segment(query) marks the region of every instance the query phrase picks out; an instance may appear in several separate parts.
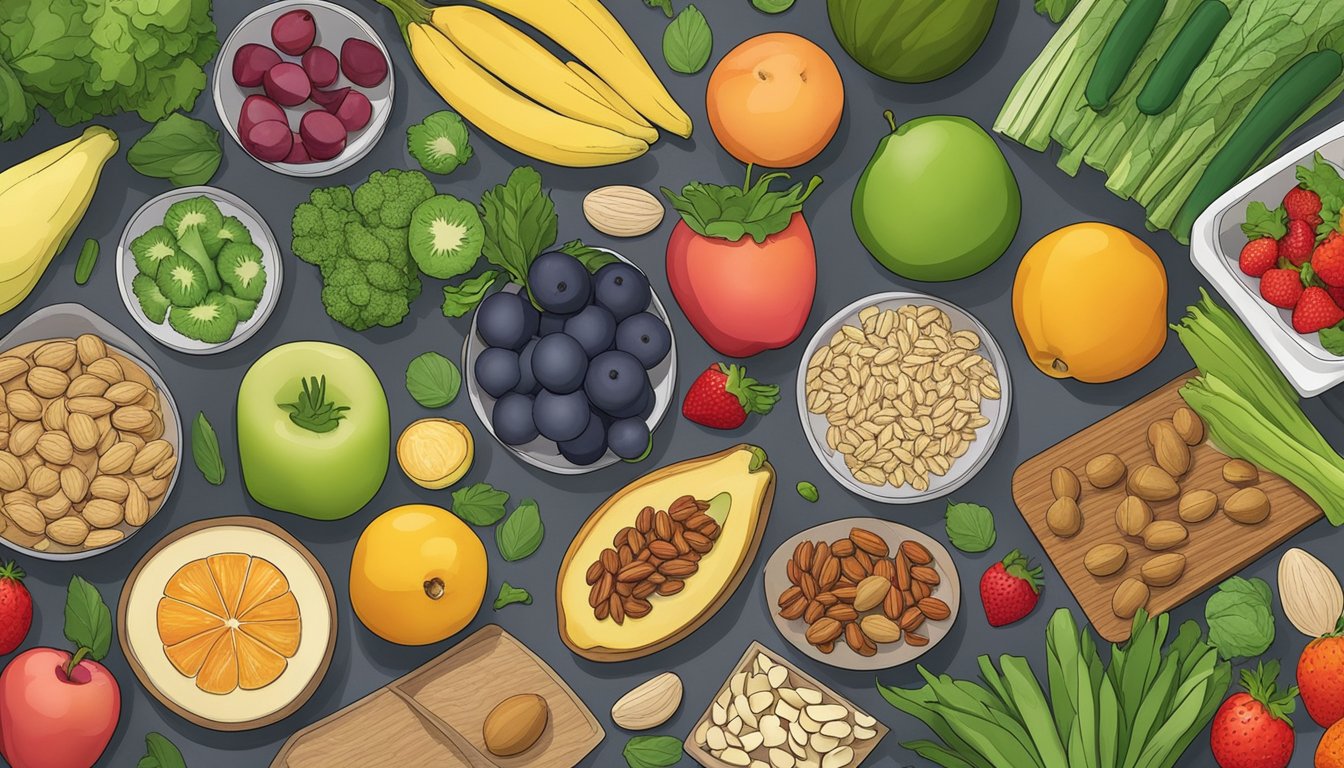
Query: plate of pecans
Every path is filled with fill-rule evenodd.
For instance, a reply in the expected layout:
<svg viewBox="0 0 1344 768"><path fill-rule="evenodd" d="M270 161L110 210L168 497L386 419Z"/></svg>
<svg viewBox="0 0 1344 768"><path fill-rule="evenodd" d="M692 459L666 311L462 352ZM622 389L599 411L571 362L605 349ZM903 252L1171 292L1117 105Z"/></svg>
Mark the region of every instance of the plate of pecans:
<svg viewBox="0 0 1344 768"><path fill-rule="evenodd" d="M821 524L791 537L774 552L766 564L764 584L774 624L784 638L811 658L836 667L853 670L878 670L905 664L927 652L949 633L960 608L960 580L949 552L935 539L913 528L877 518L851 518Z"/></svg>

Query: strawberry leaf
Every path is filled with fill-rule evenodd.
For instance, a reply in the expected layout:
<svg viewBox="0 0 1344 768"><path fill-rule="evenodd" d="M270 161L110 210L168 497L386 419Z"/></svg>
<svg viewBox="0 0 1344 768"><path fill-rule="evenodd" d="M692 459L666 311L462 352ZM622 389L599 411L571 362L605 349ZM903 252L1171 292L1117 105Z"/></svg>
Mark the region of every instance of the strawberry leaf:
<svg viewBox="0 0 1344 768"><path fill-rule="evenodd" d="M1017 550L1012 550L1002 562L1008 574L1027 582L1036 594L1040 594L1043 584L1043 568L1037 566L1033 567L1030 561Z"/></svg>
<svg viewBox="0 0 1344 768"><path fill-rule="evenodd" d="M1285 236L1287 232L1287 215L1285 210L1281 207L1271 210L1262 202L1257 201L1252 203L1247 207L1246 220L1241 226L1243 232L1250 240L1267 237L1277 240Z"/></svg>
<svg viewBox="0 0 1344 768"><path fill-rule="evenodd" d="M660 190L691 229L702 236L737 242L749 236L758 244L789 227L794 214L801 212L804 203L823 180L816 175L805 185L800 182L784 192L770 191L769 186L775 178L789 178L785 173L772 173L760 177L754 185L724 186L693 182L685 186L680 195L665 187Z"/></svg>
<svg viewBox="0 0 1344 768"><path fill-rule="evenodd" d="M1337 356L1344 357L1344 324L1324 329L1319 332L1319 340L1325 350Z"/></svg>
<svg viewBox="0 0 1344 768"><path fill-rule="evenodd" d="M1277 660L1258 663L1255 670L1247 669L1241 670L1241 684L1251 697L1264 706L1271 716L1292 725L1290 715L1296 710L1296 699L1299 692L1297 686L1291 686L1286 690L1280 691L1277 685L1277 678L1281 667Z"/></svg>
<svg viewBox="0 0 1344 768"><path fill-rule="evenodd" d="M779 386L762 384L755 379L746 376L745 368L737 365L729 365L719 364L720 370L729 377L724 390L736 397L746 414L768 414L773 408L780 396Z"/></svg>

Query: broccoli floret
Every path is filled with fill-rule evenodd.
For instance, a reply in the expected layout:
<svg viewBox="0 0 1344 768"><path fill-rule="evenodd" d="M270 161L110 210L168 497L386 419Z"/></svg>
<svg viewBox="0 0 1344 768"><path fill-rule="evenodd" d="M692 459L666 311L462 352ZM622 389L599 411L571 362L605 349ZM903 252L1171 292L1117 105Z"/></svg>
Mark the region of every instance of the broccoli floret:
<svg viewBox="0 0 1344 768"><path fill-rule="evenodd" d="M354 207L368 226L382 226L405 230L409 226L414 209L422 202L436 194L434 187L425 174L415 171L392 170L375 172L354 193Z"/></svg>
<svg viewBox="0 0 1344 768"><path fill-rule="evenodd" d="M392 327L400 323L409 312L411 301L416 297L402 289L405 280L397 279L383 280L397 271L387 263L375 263L367 266L355 261L345 261L332 269L325 279L321 297L328 314L335 320L357 332L376 326ZM389 291L377 286L384 283L392 287Z"/></svg>
<svg viewBox="0 0 1344 768"><path fill-rule="evenodd" d="M355 212L352 191L348 187L318 188L311 192L309 201L298 206L294 213L292 223L293 233L292 250L300 259L320 267L325 264L338 262L348 257L344 234L346 223L359 221L359 215Z"/></svg>

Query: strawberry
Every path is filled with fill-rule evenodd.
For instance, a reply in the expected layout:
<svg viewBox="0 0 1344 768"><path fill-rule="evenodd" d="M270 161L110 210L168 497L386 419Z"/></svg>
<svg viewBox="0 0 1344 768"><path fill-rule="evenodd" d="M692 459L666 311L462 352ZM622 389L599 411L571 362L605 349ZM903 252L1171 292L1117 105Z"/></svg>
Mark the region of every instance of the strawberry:
<svg viewBox="0 0 1344 768"><path fill-rule="evenodd" d="M18 648L26 637L32 624L33 606L31 595L22 582L25 574L14 562L0 563L0 655L9 654Z"/></svg>
<svg viewBox="0 0 1344 768"><path fill-rule="evenodd" d="M1299 272L1294 269L1270 269L1261 276L1260 293L1263 299L1273 306L1284 309L1292 309L1296 307L1305 289Z"/></svg>
<svg viewBox="0 0 1344 768"><path fill-rule="evenodd" d="M1310 286L1304 290L1292 314L1292 326L1300 334L1310 334L1336 325L1344 320L1344 313L1324 289L1316 286Z"/></svg>
<svg viewBox="0 0 1344 768"><path fill-rule="evenodd" d="M1326 285L1325 289L1335 303L1344 309L1344 286L1334 286Z"/></svg>
<svg viewBox="0 0 1344 768"><path fill-rule="evenodd" d="M1315 248L1317 237L1315 227L1303 220L1293 220L1289 222L1287 234L1279 242L1279 257L1289 260L1294 266L1300 266L1310 259Z"/></svg>
<svg viewBox="0 0 1344 768"><path fill-rule="evenodd" d="M1277 660L1259 664L1255 670L1241 670L1241 682L1246 691L1231 695L1217 711L1212 722L1210 740L1216 762L1222 768L1286 768L1293 754L1295 737L1289 715L1295 710L1296 686L1280 692L1276 684L1279 668Z"/></svg>
<svg viewBox="0 0 1344 768"><path fill-rule="evenodd" d="M1332 232L1323 243L1316 248L1312 256L1311 263L1314 274L1322 281L1330 286L1344 286L1344 237L1338 232Z"/></svg>
<svg viewBox="0 0 1344 768"><path fill-rule="evenodd" d="M1317 193L1299 185L1288 192L1283 201L1283 206L1290 220L1300 220L1309 221L1314 218L1319 225L1320 221L1320 214L1323 206L1321 197Z"/></svg>
<svg viewBox="0 0 1344 768"><path fill-rule="evenodd" d="M1279 257L1279 244L1274 238L1262 237L1249 241L1242 249L1239 260L1240 269L1246 274L1253 277L1260 277L1267 271L1277 266Z"/></svg>
<svg viewBox="0 0 1344 768"><path fill-rule="evenodd" d="M745 375L745 369L739 365L713 364L695 380L688 391L683 404L683 415L689 420L707 427L724 430L737 428L743 425L750 414L768 414L779 399L779 388L774 385L765 385Z"/></svg>
<svg viewBox="0 0 1344 768"><path fill-rule="evenodd" d="M1328 727L1344 719L1344 633L1344 621L1341 621L1335 632L1313 640L1306 647L1299 658L1296 674L1304 706L1312 719L1321 726Z"/></svg>
<svg viewBox="0 0 1344 768"><path fill-rule="evenodd" d="M1012 550L1004 560L991 566L982 577L980 583L980 595L988 623L996 627L1008 625L1024 618L1033 610L1039 600L1042 583L1042 568L1033 566L1018 550Z"/></svg>

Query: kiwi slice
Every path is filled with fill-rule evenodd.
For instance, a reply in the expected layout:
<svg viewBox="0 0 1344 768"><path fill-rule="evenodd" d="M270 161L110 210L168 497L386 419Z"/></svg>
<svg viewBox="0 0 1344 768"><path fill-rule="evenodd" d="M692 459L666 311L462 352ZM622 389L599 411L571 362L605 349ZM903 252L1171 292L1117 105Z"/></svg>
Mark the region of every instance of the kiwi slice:
<svg viewBox="0 0 1344 768"><path fill-rule="evenodd" d="M223 343L231 338L238 323L237 313L234 307L222 293L212 292L199 302L189 307L173 307L169 314L169 325L179 333L190 338L207 343Z"/></svg>
<svg viewBox="0 0 1344 768"><path fill-rule="evenodd" d="M200 235L205 251L218 251L219 243L219 233L224 223L224 218L217 205L209 197L199 196L177 202L170 206L165 215L164 226L180 241L189 230L196 229Z"/></svg>
<svg viewBox="0 0 1344 768"><path fill-rule="evenodd" d="M177 243L174 235L164 226L156 226L134 239L130 245L135 264L140 273L152 279L156 277L160 262L177 252Z"/></svg>
<svg viewBox="0 0 1344 768"><path fill-rule="evenodd" d="M136 275L132 280L132 293L137 299L140 307L148 319L157 324L163 323L171 304L159 289L154 278L142 273Z"/></svg>
<svg viewBox="0 0 1344 768"><path fill-rule="evenodd" d="M263 266L261 251L254 245L247 243L235 243L229 242L222 248L218 262L218 269L222 282L237 297L256 302L262 297L267 281L267 276Z"/></svg>
<svg viewBox="0 0 1344 768"><path fill-rule="evenodd" d="M209 291L205 274L198 263L188 255L178 252L161 261L155 281L159 290L175 307L190 307L204 299Z"/></svg>
<svg viewBox="0 0 1344 768"><path fill-rule="evenodd" d="M430 277L446 279L464 274L473 268L482 250L484 239L483 227L475 205L450 195L437 195L422 202L413 212L408 233L408 242L410 253L421 271Z"/></svg>

